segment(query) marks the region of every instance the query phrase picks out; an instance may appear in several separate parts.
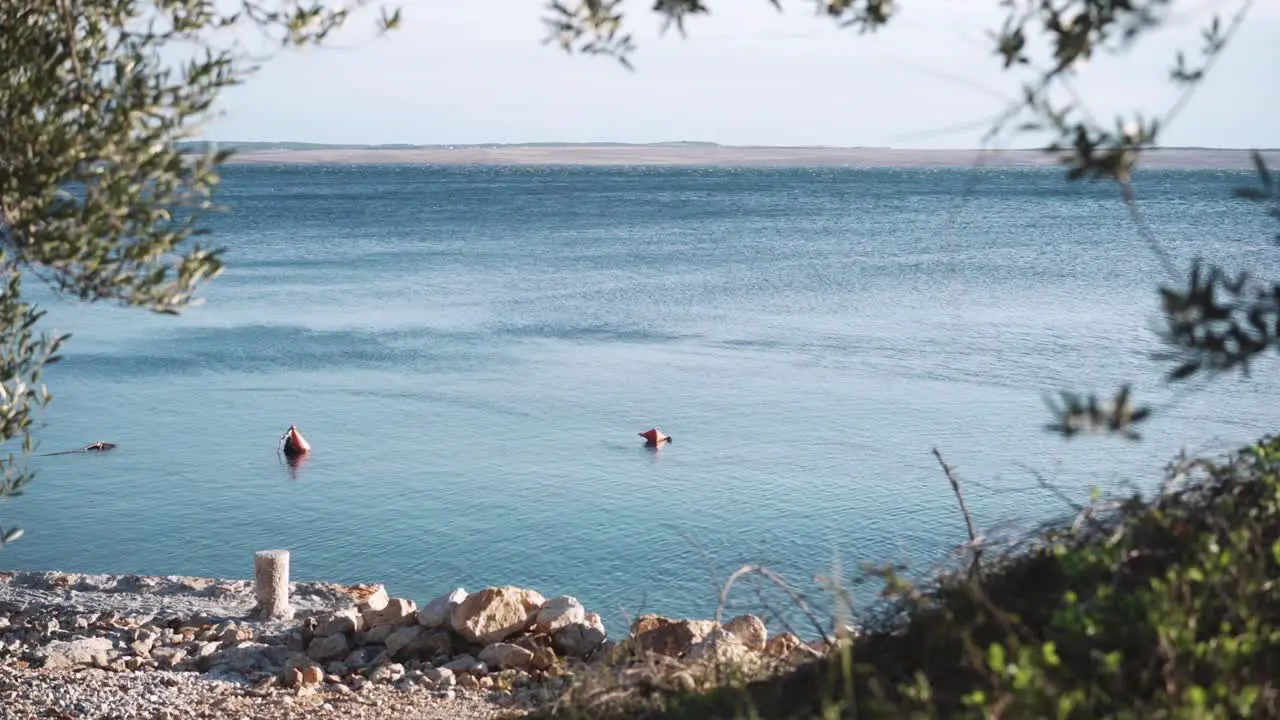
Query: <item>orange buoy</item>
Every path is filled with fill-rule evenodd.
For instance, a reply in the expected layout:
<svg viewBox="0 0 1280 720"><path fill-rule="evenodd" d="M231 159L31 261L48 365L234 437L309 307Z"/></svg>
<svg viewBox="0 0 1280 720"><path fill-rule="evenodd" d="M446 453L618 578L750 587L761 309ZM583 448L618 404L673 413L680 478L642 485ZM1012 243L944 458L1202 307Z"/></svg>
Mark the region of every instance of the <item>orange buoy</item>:
<svg viewBox="0 0 1280 720"><path fill-rule="evenodd" d="M302 436L294 425L290 425L289 429L281 438L284 444L283 449L286 456L292 457L296 457L304 455L310 452L311 448L310 444Z"/></svg>
<svg viewBox="0 0 1280 720"><path fill-rule="evenodd" d="M656 428L652 428L644 432L638 433L641 437L645 438L646 446L653 447L657 447L672 442L672 438L666 435Z"/></svg>

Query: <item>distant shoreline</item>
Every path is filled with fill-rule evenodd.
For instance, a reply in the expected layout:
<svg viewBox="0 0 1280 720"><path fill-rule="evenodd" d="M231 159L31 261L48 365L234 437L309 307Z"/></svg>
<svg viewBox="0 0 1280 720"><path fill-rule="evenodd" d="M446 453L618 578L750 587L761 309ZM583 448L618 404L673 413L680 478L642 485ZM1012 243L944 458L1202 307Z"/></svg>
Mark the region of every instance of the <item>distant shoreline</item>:
<svg viewBox="0 0 1280 720"><path fill-rule="evenodd" d="M1053 167L1055 159L1038 150L945 150L878 148L722 146L709 143L601 144L558 144L403 146L316 145L297 143L226 143L217 146L236 150L227 164L297 164L511 165L775 167L793 167L956 168L980 165L991 167ZM1141 166L1156 169L1205 169L1244 170L1253 168L1249 149L1163 148L1147 152ZM1269 164L1280 164L1280 149L1262 150Z"/></svg>

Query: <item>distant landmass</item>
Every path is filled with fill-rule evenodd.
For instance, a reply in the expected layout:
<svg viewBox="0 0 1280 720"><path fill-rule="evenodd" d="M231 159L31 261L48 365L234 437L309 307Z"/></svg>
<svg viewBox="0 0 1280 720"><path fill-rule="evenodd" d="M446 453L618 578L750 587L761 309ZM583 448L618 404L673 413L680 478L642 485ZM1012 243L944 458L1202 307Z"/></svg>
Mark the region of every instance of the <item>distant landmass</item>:
<svg viewBox="0 0 1280 720"><path fill-rule="evenodd" d="M416 165L561 165L624 166L629 165L778 167L783 166L910 167L1023 166L1053 166L1057 159L1035 148L1004 150L911 149L884 147L782 146L732 146L703 141L562 143L554 142L461 144L331 144L294 142L228 141L185 142L181 148L197 153L211 146L234 151L229 163L244 164L393 164ZM1251 150L1198 147L1166 147L1152 150L1144 157L1144 168L1251 169ZM1280 149L1261 150L1269 164L1280 164Z"/></svg>

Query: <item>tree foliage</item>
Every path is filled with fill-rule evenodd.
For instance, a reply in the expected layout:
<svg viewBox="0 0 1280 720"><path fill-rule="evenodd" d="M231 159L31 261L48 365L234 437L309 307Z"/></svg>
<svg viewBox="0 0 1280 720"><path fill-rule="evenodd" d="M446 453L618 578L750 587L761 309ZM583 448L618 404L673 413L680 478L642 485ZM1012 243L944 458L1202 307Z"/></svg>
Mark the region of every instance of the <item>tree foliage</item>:
<svg viewBox="0 0 1280 720"><path fill-rule="evenodd" d="M1131 179L1143 153L1158 150L1159 135L1175 120L1244 21L1256 0L1241 0L1226 20L1217 14L1202 32L1198 49L1176 53L1168 77L1182 92L1165 112L1149 116L1139 112L1105 123L1091 114L1073 84L1083 65L1101 53L1118 54L1169 21L1175 0L994 0L1005 12L1004 24L990 32L992 54L1005 70L1025 74L1021 98L1002 113L984 137L985 144L1005 134L1040 133L1044 149L1065 167L1067 180L1107 180L1116 184L1133 220L1136 232L1161 264L1167 277L1158 294L1165 327L1160 335L1168 349L1158 357L1174 364L1168 380L1181 381L1197 374L1247 371L1253 358L1280 348L1280 284L1193 262L1189 270L1180 269L1143 219ZM629 69L637 47L626 29L622 0L580 0L574 3L550 2L545 19L550 41L569 52L614 57ZM1069 438L1081 432L1107 432L1138 439L1133 426L1151 416L1150 407L1135 407L1127 386L1109 404L1064 391L1061 403L1049 402L1055 420L1047 427ZM900 3L889 0L812 0L818 14L861 32L876 31L890 22ZM1238 189L1236 197L1266 205L1270 214L1280 221L1280 192L1260 153L1253 153L1259 186ZM656 0L650 8L684 36L687 18L711 14L707 0ZM780 11L785 8L780 0L765 0Z"/></svg>
<svg viewBox="0 0 1280 720"><path fill-rule="evenodd" d="M187 155L177 144L193 136L221 93L256 69L256 60L226 36L254 27L281 48L319 43L358 7L291 0L244 0L234 7L211 0L0 0L0 286L0 446L9 450L0 463L0 499L19 494L32 477L25 460L34 448L33 415L51 399L40 377L68 338L41 331L42 311L23 297L23 280L41 281L61 295L89 302L106 301L172 315L192 303L201 286L220 272L220 251L200 244L205 214L212 208L223 151ZM383 11L379 27L385 30L397 24L400 14ZM21 531L0 528L0 545L17 538Z"/></svg>

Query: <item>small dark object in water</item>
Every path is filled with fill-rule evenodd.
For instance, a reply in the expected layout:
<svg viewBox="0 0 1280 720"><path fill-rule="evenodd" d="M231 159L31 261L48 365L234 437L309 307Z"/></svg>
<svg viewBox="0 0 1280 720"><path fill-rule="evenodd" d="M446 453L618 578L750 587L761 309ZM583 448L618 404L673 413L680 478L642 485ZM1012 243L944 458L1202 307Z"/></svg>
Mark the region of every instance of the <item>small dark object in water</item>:
<svg viewBox="0 0 1280 720"><path fill-rule="evenodd" d="M44 454L40 457L52 456L85 452L105 451L113 449L117 447L116 443L111 443L103 441L98 441L76 450L64 451Z"/></svg>

